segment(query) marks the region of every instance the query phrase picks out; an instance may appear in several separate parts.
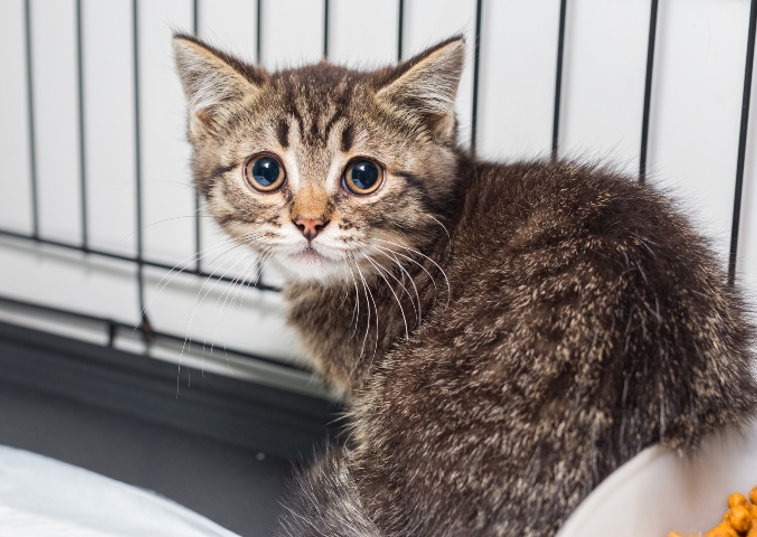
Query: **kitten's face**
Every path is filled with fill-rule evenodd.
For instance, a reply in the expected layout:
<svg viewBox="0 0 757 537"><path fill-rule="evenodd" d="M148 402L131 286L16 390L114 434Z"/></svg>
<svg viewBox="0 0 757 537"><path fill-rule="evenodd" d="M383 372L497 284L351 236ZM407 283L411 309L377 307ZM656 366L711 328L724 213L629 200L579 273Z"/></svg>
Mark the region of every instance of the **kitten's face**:
<svg viewBox="0 0 757 537"><path fill-rule="evenodd" d="M175 38L177 62L190 108L189 136L194 148L193 167L197 186L206 197L209 210L227 232L285 269L290 277L297 280L351 283L391 265L444 232L441 222L455 182L457 160L453 103L462 66L463 42L458 39L444 43L398 67L365 74L324 63L270 74L239 62L188 37Z"/></svg>

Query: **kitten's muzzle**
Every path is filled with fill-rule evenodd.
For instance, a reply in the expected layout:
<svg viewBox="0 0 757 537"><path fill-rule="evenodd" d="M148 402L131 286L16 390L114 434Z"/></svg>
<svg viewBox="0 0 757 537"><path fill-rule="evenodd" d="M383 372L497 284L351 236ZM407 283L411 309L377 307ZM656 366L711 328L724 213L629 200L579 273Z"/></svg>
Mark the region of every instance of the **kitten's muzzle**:
<svg viewBox="0 0 757 537"><path fill-rule="evenodd" d="M304 218L300 217L293 220L294 225L298 228L306 239L310 242L325 228L329 221L324 219L318 218L314 219L310 218Z"/></svg>

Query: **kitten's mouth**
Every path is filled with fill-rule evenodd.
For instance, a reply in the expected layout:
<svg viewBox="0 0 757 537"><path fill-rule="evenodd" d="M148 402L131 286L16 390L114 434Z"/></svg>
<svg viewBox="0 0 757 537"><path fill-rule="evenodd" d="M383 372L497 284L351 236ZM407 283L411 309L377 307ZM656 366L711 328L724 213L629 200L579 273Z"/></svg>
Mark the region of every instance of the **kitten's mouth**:
<svg viewBox="0 0 757 537"><path fill-rule="evenodd" d="M293 255L302 260L310 261L315 262L324 262L330 260L310 246L308 246L299 252Z"/></svg>
<svg viewBox="0 0 757 537"><path fill-rule="evenodd" d="M308 245L299 251L289 255L293 258L299 261L305 262L309 264L315 264L320 265L326 263L331 263L335 261L332 258L322 253L311 245Z"/></svg>

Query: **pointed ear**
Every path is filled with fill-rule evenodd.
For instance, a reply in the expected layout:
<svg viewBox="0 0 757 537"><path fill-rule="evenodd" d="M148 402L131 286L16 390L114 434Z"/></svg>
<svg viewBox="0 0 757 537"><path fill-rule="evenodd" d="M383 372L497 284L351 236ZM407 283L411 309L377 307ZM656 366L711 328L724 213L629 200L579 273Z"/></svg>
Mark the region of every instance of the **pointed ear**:
<svg viewBox="0 0 757 537"><path fill-rule="evenodd" d="M184 35L175 35L173 42L175 60L190 112L190 132L197 128L211 130L217 125L224 122L239 104L256 96L260 91L260 85L265 81L265 72L246 65L204 44L192 37Z"/></svg>
<svg viewBox="0 0 757 537"><path fill-rule="evenodd" d="M388 80L377 92L376 98L394 107L399 107L408 113L418 115L428 122L434 130L444 134L454 134L455 123L454 103L464 64L465 44L463 36L456 36L425 51L397 67Z"/></svg>

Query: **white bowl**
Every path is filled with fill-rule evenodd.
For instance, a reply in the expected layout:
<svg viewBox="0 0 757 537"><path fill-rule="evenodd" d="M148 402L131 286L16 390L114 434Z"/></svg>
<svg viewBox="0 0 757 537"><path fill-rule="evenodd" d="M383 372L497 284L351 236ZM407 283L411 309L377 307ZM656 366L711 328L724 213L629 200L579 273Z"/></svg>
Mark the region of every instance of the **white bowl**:
<svg viewBox="0 0 757 537"><path fill-rule="evenodd" d="M732 434L708 439L693 459L683 459L661 446L654 446L643 451L612 474L583 501L558 533L556 537L666 537L669 531L695 534L704 533L720 522L727 509L727 497L734 492L746 493L757 484L757 425L753 425L743 434Z"/></svg>

